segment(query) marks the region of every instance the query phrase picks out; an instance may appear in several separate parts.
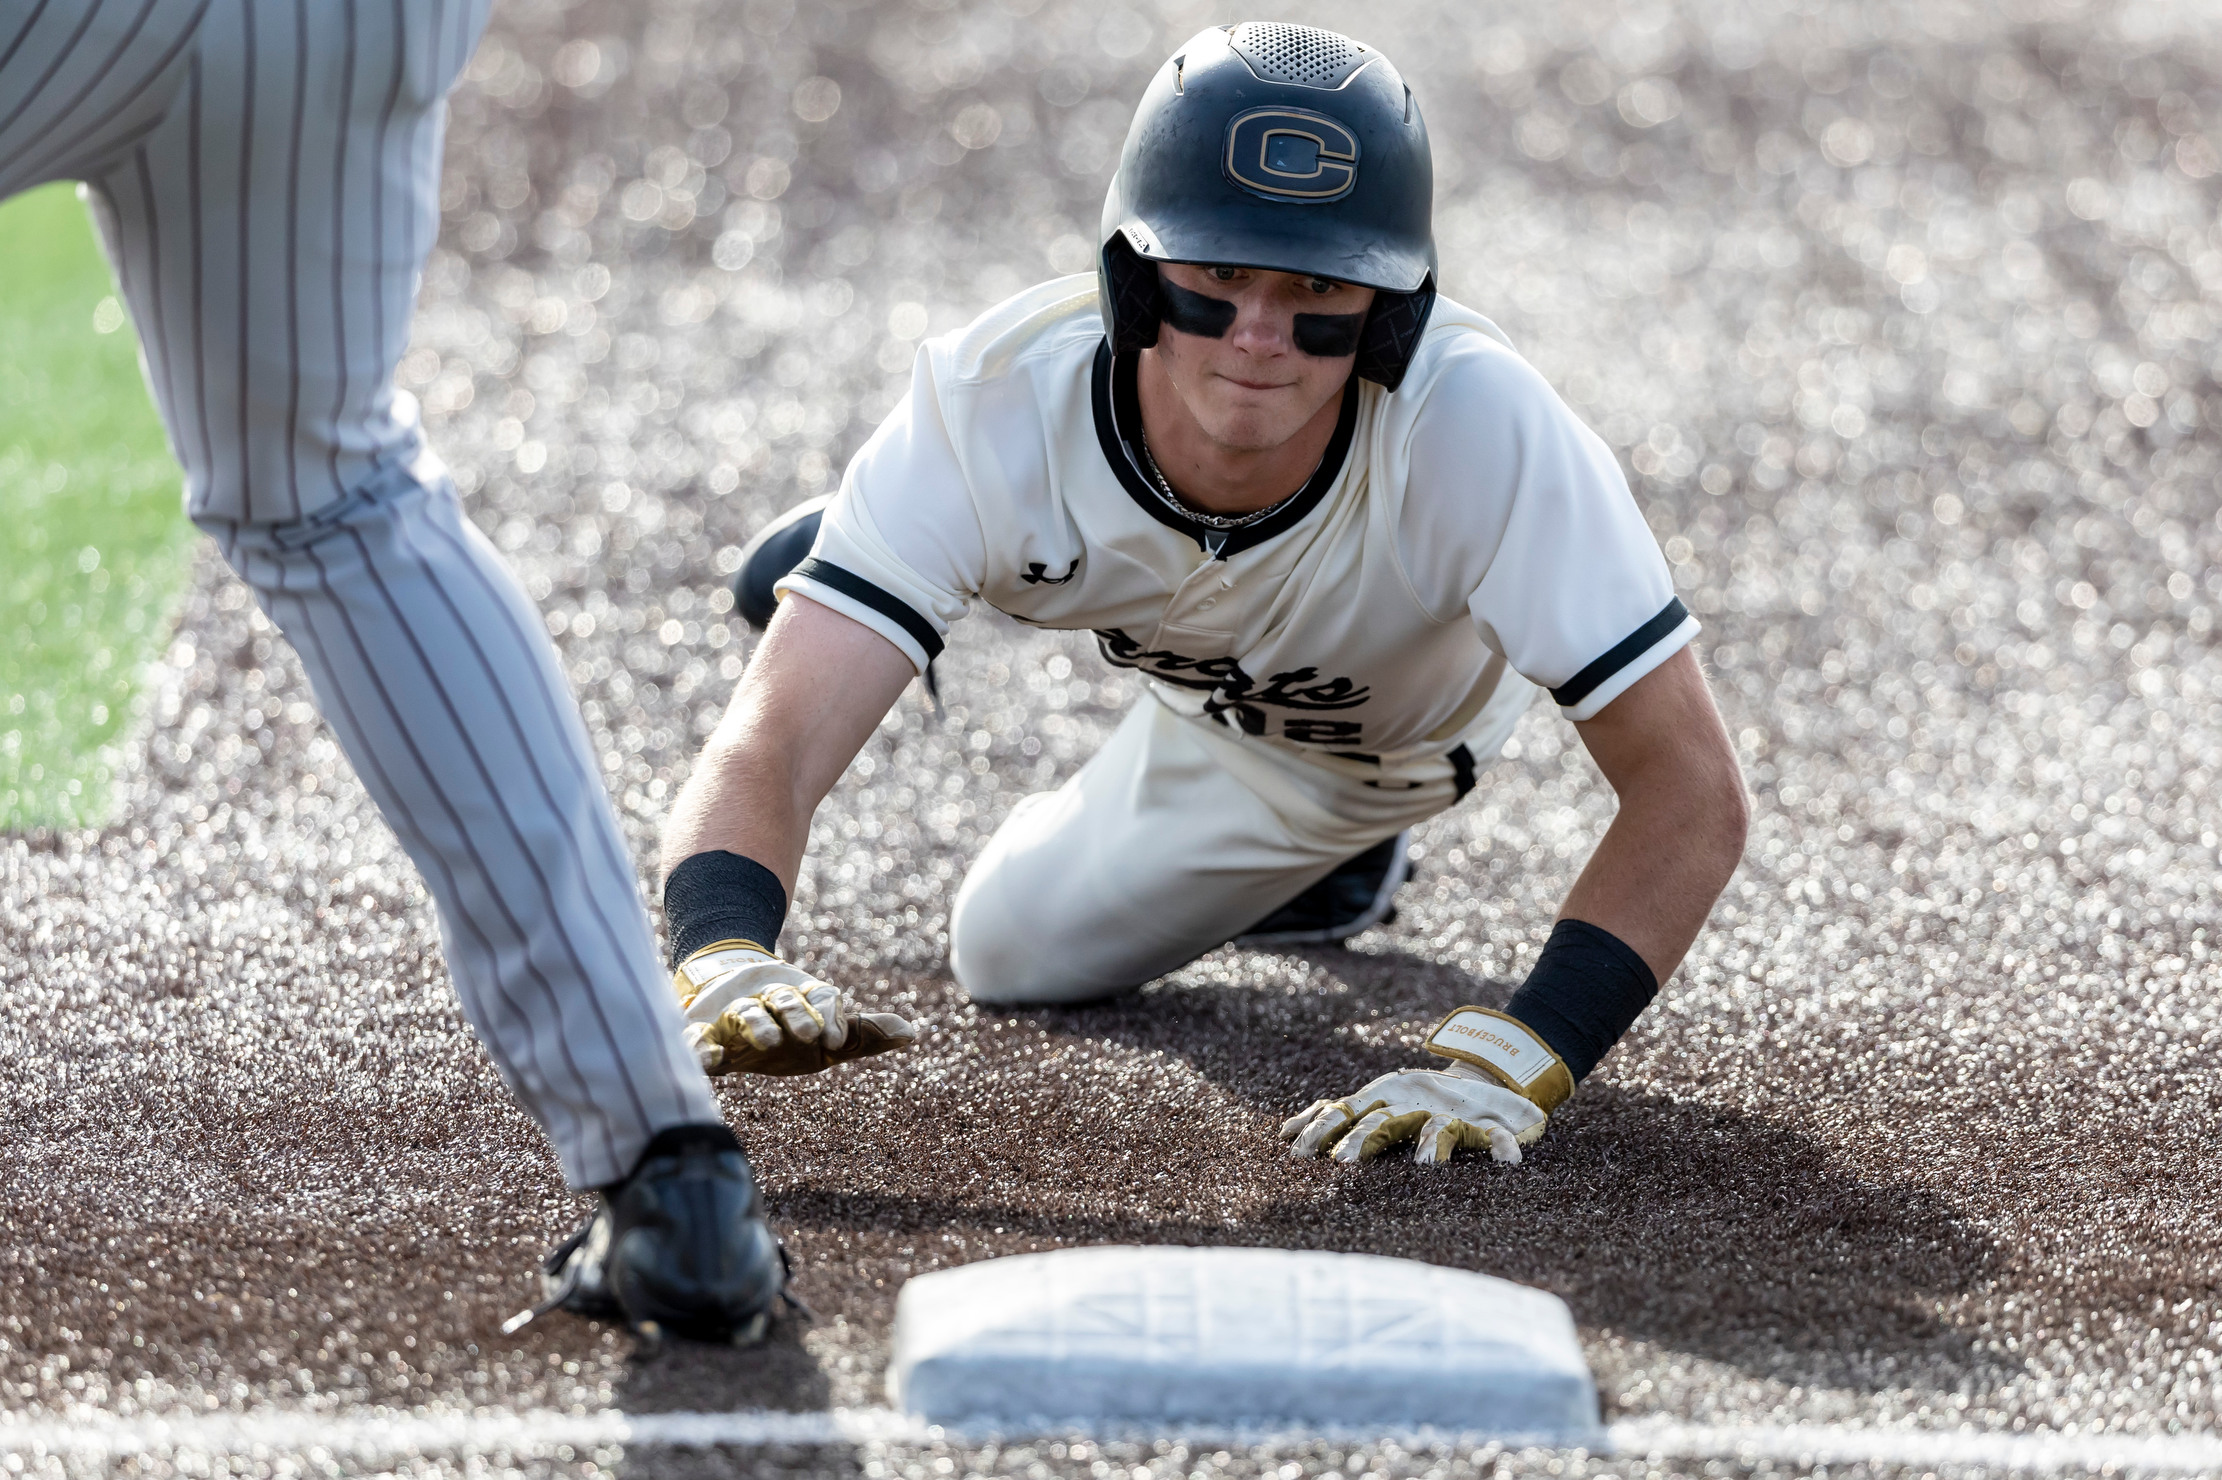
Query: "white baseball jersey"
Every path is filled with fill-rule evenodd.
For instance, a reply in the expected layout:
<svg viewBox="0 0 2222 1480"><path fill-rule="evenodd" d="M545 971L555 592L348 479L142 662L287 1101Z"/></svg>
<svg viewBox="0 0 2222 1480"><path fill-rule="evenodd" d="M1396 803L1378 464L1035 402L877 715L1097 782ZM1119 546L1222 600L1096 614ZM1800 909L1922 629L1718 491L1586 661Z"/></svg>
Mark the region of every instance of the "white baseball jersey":
<svg viewBox="0 0 2222 1480"><path fill-rule="evenodd" d="M298 649L330 726L438 903L445 951L467 1012L508 1084L549 1133L572 1183L591 1187L623 1176L658 1129L719 1119L718 1105L689 1050L593 751L538 613L459 506L451 481L423 443L412 398L393 389L421 269L437 230L445 95L478 41L490 0L0 0L0 197L47 180L83 180L141 340L149 382L186 477L186 506Z"/></svg>
<svg viewBox="0 0 2222 1480"><path fill-rule="evenodd" d="M1484 317L1441 299L1399 391L1353 380L1324 460L1309 482L1271 518L1223 537L1183 514L1138 470L1134 365L1106 351L1093 278L1076 275L1032 288L920 351L910 393L851 462L810 558L781 583L874 628L924 668L974 599L1038 627L1092 629L1110 662L1140 670L1173 707L1292 745L1383 759L1450 749L1510 683L1544 686L1571 719L1587 719L1686 644L1697 630L1612 455Z"/></svg>

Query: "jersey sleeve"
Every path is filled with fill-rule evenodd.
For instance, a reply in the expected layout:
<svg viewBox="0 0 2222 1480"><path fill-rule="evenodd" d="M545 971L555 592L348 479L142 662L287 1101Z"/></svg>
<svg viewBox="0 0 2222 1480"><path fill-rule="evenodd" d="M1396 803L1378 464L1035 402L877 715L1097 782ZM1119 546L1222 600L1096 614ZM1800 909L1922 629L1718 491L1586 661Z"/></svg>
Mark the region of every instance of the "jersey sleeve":
<svg viewBox="0 0 2222 1480"><path fill-rule="evenodd" d="M1549 690L1567 718L1586 721L1690 641L1699 625L1674 594L1670 571L1609 449L1519 356L1475 336L1435 377L1410 432L1407 508L1425 491L1402 544L1418 595L1447 614L1463 603L1483 640L1523 676Z"/></svg>
<svg viewBox="0 0 2222 1480"><path fill-rule="evenodd" d="M933 353L923 349L915 362L910 392L880 425L847 467L839 492L827 509L810 556L774 586L778 594L799 593L872 629L902 650L922 673L942 649L945 635L980 589L986 545L977 508L938 393Z"/></svg>

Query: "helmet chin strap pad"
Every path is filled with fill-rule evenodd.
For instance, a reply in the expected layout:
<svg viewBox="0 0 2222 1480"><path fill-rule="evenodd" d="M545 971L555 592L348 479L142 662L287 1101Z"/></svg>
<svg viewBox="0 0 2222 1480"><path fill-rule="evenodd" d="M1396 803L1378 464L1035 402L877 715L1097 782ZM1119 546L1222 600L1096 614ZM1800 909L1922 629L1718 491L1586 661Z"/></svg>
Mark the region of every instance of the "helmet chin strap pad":
<svg viewBox="0 0 2222 1480"><path fill-rule="evenodd" d="M1121 231L1108 238L1100 255L1100 271L1112 322L1106 326L1114 353L1127 353L1155 346L1158 338L1163 299L1157 265L1136 252Z"/></svg>
<svg viewBox="0 0 2222 1480"><path fill-rule="evenodd" d="M1417 349L1436 298L1435 280L1431 272L1418 289L1403 293L1378 291L1357 343L1354 373L1392 392L1398 388Z"/></svg>

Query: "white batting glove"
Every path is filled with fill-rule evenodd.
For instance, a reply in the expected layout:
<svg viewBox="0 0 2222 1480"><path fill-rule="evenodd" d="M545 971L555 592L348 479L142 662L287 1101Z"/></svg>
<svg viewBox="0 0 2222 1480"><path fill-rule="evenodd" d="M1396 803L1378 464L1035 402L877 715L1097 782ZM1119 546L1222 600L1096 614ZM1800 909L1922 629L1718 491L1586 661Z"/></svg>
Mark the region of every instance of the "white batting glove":
<svg viewBox="0 0 2222 1480"><path fill-rule="evenodd" d="M915 1027L897 1014L859 1012L850 994L817 979L748 941L729 940L712 944L691 954L673 976L685 1022L683 1036L708 1074L798 1075L821 1071L835 1064L907 1047L918 1035Z"/></svg>
<svg viewBox="0 0 2222 1480"><path fill-rule="evenodd" d="M1415 1162L1424 1166L1446 1163L1458 1148L1486 1149L1497 1162L1517 1164L1523 1147L1541 1137L1547 1125L1548 1115L1533 1102L1464 1063L1441 1070L1407 1069L1384 1074L1344 1100L1322 1100L1282 1124L1282 1138L1293 1141L1290 1156L1305 1160L1327 1150L1334 1160L1347 1163L1364 1161L1397 1144L1416 1139Z"/></svg>

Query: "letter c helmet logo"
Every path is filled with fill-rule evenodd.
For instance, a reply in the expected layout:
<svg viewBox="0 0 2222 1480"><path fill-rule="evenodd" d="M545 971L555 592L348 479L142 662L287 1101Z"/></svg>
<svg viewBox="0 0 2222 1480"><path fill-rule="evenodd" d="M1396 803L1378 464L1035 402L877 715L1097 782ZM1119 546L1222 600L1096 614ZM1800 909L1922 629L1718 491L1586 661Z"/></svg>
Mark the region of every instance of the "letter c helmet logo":
<svg viewBox="0 0 2222 1480"><path fill-rule="evenodd" d="M1228 125L1223 169L1230 181L1267 198L1304 203L1323 203L1342 198L1355 187L1359 158L1359 140L1349 128L1324 114L1295 108L1265 107L1239 114Z"/></svg>

